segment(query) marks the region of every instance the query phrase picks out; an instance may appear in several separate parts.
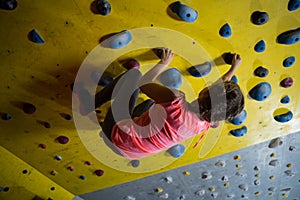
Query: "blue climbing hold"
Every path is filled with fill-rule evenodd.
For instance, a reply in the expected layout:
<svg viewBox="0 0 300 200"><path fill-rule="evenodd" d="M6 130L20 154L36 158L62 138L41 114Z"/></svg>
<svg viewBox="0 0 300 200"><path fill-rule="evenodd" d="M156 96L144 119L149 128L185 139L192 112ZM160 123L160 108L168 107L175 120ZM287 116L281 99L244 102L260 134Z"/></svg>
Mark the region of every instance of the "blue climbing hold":
<svg viewBox="0 0 300 200"><path fill-rule="evenodd" d="M285 67L289 67L293 65L295 61L295 57L293 56L289 56L291 57L287 57L283 62L283 66Z"/></svg>
<svg viewBox="0 0 300 200"><path fill-rule="evenodd" d="M10 114L6 113L4 113L4 115L3 113L1 117L2 119L3 120L7 121L11 119L12 117Z"/></svg>
<svg viewBox="0 0 300 200"><path fill-rule="evenodd" d="M269 72L268 69L265 68L261 66L259 66L259 67L255 69L254 74L254 75L262 78L267 76Z"/></svg>
<svg viewBox="0 0 300 200"><path fill-rule="evenodd" d="M68 114L66 114L65 117L66 120L72 120L72 116Z"/></svg>
<svg viewBox="0 0 300 200"><path fill-rule="evenodd" d="M300 1L298 0L290 0L288 4L288 10L290 11L294 11L298 9L299 9L300 5Z"/></svg>
<svg viewBox="0 0 300 200"><path fill-rule="evenodd" d="M81 179L84 180L86 179L86 176L82 175L78 177Z"/></svg>
<svg viewBox="0 0 300 200"><path fill-rule="evenodd" d="M175 68L171 68L161 73L160 78L160 82L164 85L168 87L177 89L178 88L182 85L182 76L180 72Z"/></svg>
<svg viewBox="0 0 300 200"><path fill-rule="evenodd" d="M105 0L97 0L96 5L98 13L104 16L108 15L111 11L111 7L110 3Z"/></svg>
<svg viewBox="0 0 300 200"><path fill-rule="evenodd" d="M58 155L56 155L55 158L56 160L61 161L62 159L62 157Z"/></svg>
<svg viewBox="0 0 300 200"><path fill-rule="evenodd" d="M180 157L184 154L185 148L185 146L181 144L176 144L178 145L175 145L167 150L168 153L175 158L179 158Z"/></svg>
<svg viewBox="0 0 300 200"><path fill-rule="evenodd" d="M246 110L244 110L233 119L229 121L231 122L231 123L235 125L241 125L246 120L247 114Z"/></svg>
<svg viewBox="0 0 300 200"><path fill-rule="evenodd" d="M189 22L193 22L197 19L198 15L198 12L190 7L181 3L182 2L178 1L171 4L170 7L172 11L173 12L178 15L179 19L180 18L184 21Z"/></svg>
<svg viewBox="0 0 300 200"><path fill-rule="evenodd" d="M283 104L286 104L290 102L290 97L289 96L285 96L279 101Z"/></svg>
<svg viewBox="0 0 300 200"><path fill-rule="evenodd" d="M117 49L122 48L129 44L129 43L132 39L132 37L131 33L127 30L125 30L113 35L105 40L101 43L104 47L112 48L113 49Z"/></svg>
<svg viewBox="0 0 300 200"><path fill-rule="evenodd" d="M287 45L294 44L298 42L299 42L300 38L300 28L298 28L296 29L287 31L280 34L277 38L277 42L281 44L285 44Z"/></svg>
<svg viewBox="0 0 300 200"><path fill-rule="evenodd" d="M283 123L290 121L293 117L293 113L290 111L289 111L285 113L280 115L277 115L273 118L277 121Z"/></svg>
<svg viewBox="0 0 300 200"><path fill-rule="evenodd" d="M139 167L140 163L140 161L138 160L131 160L130 162L132 166L132 167L136 168Z"/></svg>
<svg viewBox="0 0 300 200"><path fill-rule="evenodd" d="M44 42L44 41L41 37L34 28L33 30L30 31L28 35L30 41L31 41L38 44L43 44Z"/></svg>
<svg viewBox="0 0 300 200"><path fill-rule="evenodd" d="M221 36L226 38L231 36L232 34L231 28L229 24L227 23L225 24L220 28L219 33Z"/></svg>
<svg viewBox="0 0 300 200"><path fill-rule="evenodd" d="M238 80L237 76L234 75L231 79L231 81L237 84L238 84Z"/></svg>
<svg viewBox="0 0 300 200"><path fill-rule="evenodd" d="M260 53L265 51L266 47L266 45L264 41L265 40L262 40L260 41L256 44L254 48L256 52Z"/></svg>
<svg viewBox="0 0 300 200"><path fill-rule="evenodd" d="M242 128L231 130L230 133L231 134L236 137L240 137L245 135L247 132L247 128L248 127L244 126Z"/></svg>
<svg viewBox="0 0 300 200"><path fill-rule="evenodd" d="M16 0L0 0L0 8L6 10L13 10L17 7L18 3Z"/></svg>
<svg viewBox="0 0 300 200"><path fill-rule="evenodd" d="M205 63L190 67L188 70L191 75L195 77L201 77L205 76L210 73L212 66L211 68L211 63L209 62L205 62Z"/></svg>
<svg viewBox="0 0 300 200"><path fill-rule="evenodd" d="M267 82L262 82L258 84L249 91L249 93L250 97L258 101L263 101L267 99L270 95L272 91L271 85Z"/></svg>
<svg viewBox="0 0 300 200"><path fill-rule="evenodd" d="M268 14L265 12L256 11L252 13L251 18L252 23L256 25L262 25L268 22L269 18Z"/></svg>
<svg viewBox="0 0 300 200"><path fill-rule="evenodd" d="M113 77L108 73L107 72L103 72L102 74L98 71L93 71L91 74L91 76L92 80L100 86L103 86L104 87L111 83L113 81Z"/></svg>

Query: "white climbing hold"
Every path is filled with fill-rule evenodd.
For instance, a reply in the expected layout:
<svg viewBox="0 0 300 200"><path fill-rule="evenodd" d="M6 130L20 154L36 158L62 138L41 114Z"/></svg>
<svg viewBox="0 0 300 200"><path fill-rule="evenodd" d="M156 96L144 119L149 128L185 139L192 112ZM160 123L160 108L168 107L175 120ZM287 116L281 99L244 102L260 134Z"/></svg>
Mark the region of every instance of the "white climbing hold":
<svg viewBox="0 0 300 200"><path fill-rule="evenodd" d="M215 200L217 198L218 194L219 193L212 193L211 195Z"/></svg>
<svg viewBox="0 0 300 200"><path fill-rule="evenodd" d="M220 167L225 167L226 164L225 161L217 161L219 162L215 163L215 166Z"/></svg>
<svg viewBox="0 0 300 200"><path fill-rule="evenodd" d="M238 186L241 190L246 191L248 190L248 185L246 184L242 184Z"/></svg>
<svg viewBox="0 0 300 200"><path fill-rule="evenodd" d="M226 198L231 199L235 197L235 195L233 194L227 194Z"/></svg>
<svg viewBox="0 0 300 200"><path fill-rule="evenodd" d="M269 162L270 167L271 166L275 166L279 165L279 160L273 160Z"/></svg>
<svg viewBox="0 0 300 200"><path fill-rule="evenodd" d="M257 166L255 166L254 169L255 171L259 171L259 167Z"/></svg>
<svg viewBox="0 0 300 200"><path fill-rule="evenodd" d="M290 146L289 149L289 151L295 151L296 149L296 147L292 146Z"/></svg>
<svg viewBox="0 0 300 200"><path fill-rule="evenodd" d="M163 199L168 199L169 196L168 193L166 193L159 196L159 197Z"/></svg>
<svg viewBox="0 0 300 200"><path fill-rule="evenodd" d="M205 191L206 190L202 189L195 192L195 194L199 196L204 196L205 195Z"/></svg>
<svg viewBox="0 0 300 200"><path fill-rule="evenodd" d="M185 200L186 198L184 194L180 196L179 199L180 200Z"/></svg>
<svg viewBox="0 0 300 200"><path fill-rule="evenodd" d="M240 172L236 172L236 174L234 175L242 177L246 177L247 175Z"/></svg>
<svg viewBox="0 0 300 200"><path fill-rule="evenodd" d="M173 178L170 176L168 176L164 178L164 181L167 183L172 183L173 182Z"/></svg>
<svg viewBox="0 0 300 200"><path fill-rule="evenodd" d="M275 192L277 188L275 187L272 187L268 188L268 191L274 192L274 190Z"/></svg>
<svg viewBox="0 0 300 200"><path fill-rule="evenodd" d="M136 200L136 198L132 196L127 196L123 199L126 200Z"/></svg>
<svg viewBox="0 0 300 200"><path fill-rule="evenodd" d="M254 181L254 185L256 185L256 186L260 185L260 179L259 181L258 179Z"/></svg>
<svg viewBox="0 0 300 200"><path fill-rule="evenodd" d="M205 180L208 180L212 178L212 175L208 172L203 172L201 178Z"/></svg>
<svg viewBox="0 0 300 200"><path fill-rule="evenodd" d="M283 143L282 139L279 137L280 138L276 138L272 140L271 140L268 147L271 148L275 148L282 145Z"/></svg>
<svg viewBox="0 0 300 200"><path fill-rule="evenodd" d="M286 170L284 173L288 176L294 176L295 174L290 170Z"/></svg>
<svg viewBox="0 0 300 200"><path fill-rule="evenodd" d="M224 176L220 179L223 181L227 182L229 180L227 176Z"/></svg>

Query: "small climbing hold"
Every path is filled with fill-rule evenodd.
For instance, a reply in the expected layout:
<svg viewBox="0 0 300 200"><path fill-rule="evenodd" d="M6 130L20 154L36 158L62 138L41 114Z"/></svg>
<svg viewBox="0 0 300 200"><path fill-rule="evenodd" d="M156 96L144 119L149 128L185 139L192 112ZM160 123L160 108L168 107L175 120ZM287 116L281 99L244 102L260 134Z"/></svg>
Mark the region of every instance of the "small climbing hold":
<svg viewBox="0 0 300 200"><path fill-rule="evenodd" d="M241 158L241 156L240 155L236 155L235 157L234 155L234 160L240 160Z"/></svg>
<svg viewBox="0 0 300 200"><path fill-rule="evenodd" d="M212 175L208 172L203 172L201 176L202 179L207 180L211 179L212 177Z"/></svg>
<svg viewBox="0 0 300 200"><path fill-rule="evenodd" d="M241 190L246 191L248 190L248 185L246 184L241 184L238 186Z"/></svg>
<svg viewBox="0 0 300 200"><path fill-rule="evenodd" d="M256 186L260 185L260 179L259 181L258 179L254 181L254 185L256 185Z"/></svg>
<svg viewBox="0 0 300 200"><path fill-rule="evenodd" d="M246 120L247 114L246 110L244 110L240 113L239 113L236 117L231 120L230 119L230 123L234 124L235 125L241 125Z"/></svg>
<svg viewBox="0 0 300 200"><path fill-rule="evenodd" d="M264 40L261 40L255 45L254 50L259 53L264 52L266 48L266 44L265 44Z"/></svg>
<svg viewBox="0 0 300 200"><path fill-rule="evenodd" d="M256 25L262 25L268 22L269 18L268 14L265 12L256 11L252 13L251 18L252 23Z"/></svg>
<svg viewBox="0 0 300 200"><path fill-rule="evenodd" d="M204 63L193 66L188 69L188 71L192 76L197 77L202 77L208 75L211 71L211 63L209 62L204 62Z"/></svg>
<svg viewBox="0 0 300 200"><path fill-rule="evenodd" d="M259 66L259 67L255 69L254 74L254 75L262 78L267 76L269 72L268 69L261 66Z"/></svg>
<svg viewBox="0 0 300 200"><path fill-rule="evenodd" d="M293 113L290 111L289 111L285 113L280 115L277 115L273 118L278 122L285 123L290 121L293 117Z"/></svg>
<svg viewBox="0 0 300 200"><path fill-rule="evenodd" d="M282 139L279 137L278 138L272 139L269 144L268 147L271 148L277 148L277 147L282 145L283 143Z"/></svg>
<svg viewBox="0 0 300 200"><path fill-rule="evenodd" d="M69 138L65 136L60 136L55 139L61 144L67 144L69 142Z"/></svg>
<svg viewBox="0 0 300 200"><path fill-rule="evenodd" d="M283 104L286 104L290 102L290 97L289 96L285 96L279 101Z"/></svg>
<svg viewBox="0 0 300 200"><path fill-rule="evenodd" d="M243 167L242 164L236 164L236 168L240 169L241 168Z"/></svg>
<svg viewBox="0 0 300 200"><path fill-rule="evenodd" d="M295 174L290 170L286 170L284 173L288 176L294 176Z"/></svg>
<svg viewBox="0 0 300 200"><path fill-rule="evenodd" d="M274 180L275 178L275 176L270 176L269 178L270 180Z"/></svg>
<svg viewBox="0 0 300 200"><path fill-rule="evenodd" d="M4 115L3 113L1 117L2 119L3 120L7 121L13 118L12 117L10 114L7 113L4 113Z"/></svg>
<svg viewBox="0 0 300 200"><path fill-rule="evenodd" d="M279 160L275 159L277 160L273 160L269 162L270 167L271 166L275 166L279 165Z"/></svg>
<svg viewBox="0 0 300 200"><path fill-rule="evenodd" d="M250 97L254 99L255 100L259 101L263 101L267 99L270 95L272 91L271 85L267 82L262 82L258 84L249 91L249 93Z"/></svg>
<svg viewBox="0 0 300 200"><path fill-rule="evenodd" d="M294 11L298 9L299 9L300 5L300 1L298 0L290 0L288 4L288 10L290 11Z"/></svg>
<svg viewBox="0 0 300 200"><path fill-rule="evenodd" d="M284 44L289 45L294 44L298 42L299 42L300 38L300 28L298 28L296 29L287 31L280 34L277 38L277 42L280 44Z"/></svg>
<svg viewBox="0 0 300 200"><path fill-rule="evenodd" d="M47 128L51 128L51 126L49 122L44 122L44 127Z"/></svg>
<svg viewBox="0 0 300 200"><path fill-rule="evenodd" d="M69 166L67 169L70 171L74 171L74 167L73 166Z"/></svg>
<svg viewBox="0 0 300 200"><path fill-rule="evenodd" d="M239 137L244 136L247 132L247 127L245 126L241 127L243 128L235 129L230 131L230 134L236 137Z"/></svg>
<svg viewBox="0 0 300 200"><path fill-rule="evenodd" d="M64 118L67 120L72 120L72 116L68 114L66 114Z"/></svg>
<svg viewBox="0 0 300 200"><path fill-rule="evenodd" d="M234 198L236 196L233 194L227 194L226 197L230 199Z"/></svg>
<svg viewBox="0 0 300 200"><path fill-rule="evenodd" d="M211 196L212 198L216 199L218 195L218 193L212 193Z"/></svg>
<svg viewBox="0 0 300 200"><path fill-rule="evenodd" d="M197 191L196 190L195 195L200 196L204 196L205 195L205 191L206 190L202 189Z"/></svg>
<svg viewBox="0 0 300 200"><path fill-rule="evenodd" d="M102 176L104 173L104 171L102 170L95 170L94 173L98 176Z"/></svg>
<svg viewBox="0 0 300 200"><path fill-rule="evenodd" d="M86 176L82 175L81 175L78 177L82 180L86 180Z"/></svg>
<svg viewBox="0 0 300 200"><path fill-rule="evenodd" d="M170 176L168 176L164 178L164 181L167 183L172 183L173 182L173 178Z"/></svg>
<svg viewBox="0 0 300 200"><path fill-rule="evenodd" d="M178 145L175 145L167 150L168 153L175 158L179 158L180 157L184 154L185 150L185 146L181 144L176 144Z"/></svg>
<svg viewBox="0 0 300 200"><path fill-rule="evenodd" d="M181 200L185 200L186 198L186 196L184 194L182 195L177 199Z"/></svg>
<svg viewBox="0 0 300 200"><path fill-rule="evenodd" d="M258 191L254 193L256 195L254 196L259 196L260 194L260 192Z"/></svg>
<svg viewBox="0 0 300 200"><path fill-rule="evenodd" d="M164 199L165 199L169 198L169 194L167 193L160 195L159 198Z"/></svg>
<svg viewBox="0 0 300 200"><path fill-rule="evenodd" d="M213 187L209 187L209 191L212 192L216 191L215 190L215 188Z"/></svg>
<svg viewBox="0 0 300 200"><path fill-rule="evenodd" d="M221 36L226 38L231 36L232 34L231 28L229 24L227 23L225 24L220 28L219 33Z"/></svg>
<svg viewBox="0 0 300 200"><path fill-rule="evenodd" d="M236 174L234 175L242 177L246 177L247 175L240 172L236 172ZM236 167L237 167L237 166L236 165Z"/></svg>
<svg viewBox="0 0 300 200"><path fill-rule="evenodd" d="M220 167L225 167L226 164L225 161L217 161L219 162L215 163L215 166Z"/></svg>
<svg viewBox="0 0 300 200"><path fill-rule="evenodd" d="M31 41L38 44L43 44L44 42L44 40L42 38L34 28L33 30L32 30L28 33L28 37L30 41Z"/></svg>
<svg viewBox="0 0 300 200"><path fill-rule="evenodd" d="M229 180L227 176L224 176L220 179L223 181L227 182Z"/></svg>
<svg viewBox="0 0 300 200"><path fill-rule="evenodd" d="M58 173L54 170L53 169L50 173L51 175L56 176Z"/></svg>
<svg viewBox="0 0 300 200"><path fill-rule="evenodd" d="M157 193L162 193L163 191L163 189L161 188L156 188L155 191Z"/></svg>
<svg viewBox="0 0 300 200"><path fill-rule="evenodd" d="M55 158L56 160L61 161L62 159L62 157L58 155L56 155Z"/></svg>
<svg viewBox="0 0 300 200"><path fill-rule="evenodd" d="M285 166L287 166L287 168L292 168L293 167L291 163L289 163Z"/></svg>
<svg viewBox="0 0 300 200"><path fill-rule="evenodd" d="M43 149L46 149L47 147L47 145L45 144L39 144L39 147Z"/></svg>
<svg viewBox="0 0 300 200"><path fill-rule="evenodd" d="M96 83L100 86L104 87L108 85L113 81L113 77L108 73L107 72L103 72L102 74L98 71L93 71L91 75L91 76L95 83Z"/></svg>
<svg viewBox="0 0 300 200"><path fill-rule="evenodd" d="M255 171L259 171L260 170L258 166L255 166L254 169Z"/></svg>
<svg viewBox="0 0 300 200"><path fill-rule="evenodd" d="M123 199L126 200L136 200L136 198L132 196L127 196Z"/></svg>
<svg viewBox="0 0 300 200"><path fill-rule="evenodd" d="M280 83L281 86L285 88L288 88L292 86L293 84L293 79L290 77L283 79Z"/></svg>
<svg viewBox="0 0 300 200"><path fill-rule="evenodd" d="M179 1L172 3L170 6L171 11L176 14L182 20L188 22L193 22L197 19L198 15L198 12L190 7L181 3L182 2Z"/></svg>
<svg viewBox="0 0 300 200"><path fill-rule="evenodd" d="M101 45L105 47L115 49L119 49L124 47L129 44L129 43L132 39L132 35L131 34L128 30L125 30L115 34L101 42Z"/></svg>
<svg viewBox="0 0 300 200"><path fill-rule="evenodd" d="M287 57L283 62L283 66L285 67L289 67L293 65L295 61L295 57L293 56L289 56L291 57Z"/></svg>
<svg viewBox="0 0 300 200"><path fill-rule="evenodd" d="M277 188L275 187L270 187L269 186L268 191L275 192Z"/></svg>
<svg viewBox="0 0 300 200"><path fill-rule="evenodd" d="M159 78L161 83L166 86L168 87L177 89L178 88L182 85L182 76L178 69L174 68L171 68L161 73L160 78Z"/></svg>
<svg viewBox="0 0 300 200"><path fill-rule="evenodd" d="M294 146L290 146L289 149L289 151L293 151L292 152L296 150L296 147Z"/></svg>
<svg viewBox="0 0 300 200"><path fill-rule="evenodd" d="M276 154L275 153L271 153L270 156L271 158L275 158L276 156Z"/></svg>
<svg viewBox="0 0 300 200"><path fill-rule="evenodd" d="M282 196L284 198L288 198L288 195L285 193L283 193Z"/></svg>
<svg viewBox="0 0 300 200"><path fill-rule="evenodd" d="M237 84L238 84L238 79L236 75L234 75L231 79L231 81Z"/></svg>
<svg viewBox="0 0 300 200"><path fill-rule="evenodd" d="M91 165L92 163L89 161L85 161L86 166L87 165Z"/></svg>
<svg viewBox="0 0 300 200"><path fill-rule="evenodd" d="M123 65L123 67L127 69L127 70L134 69L140 69L140 64L137 60L133 59L130 59L126 61Z"/></svg>
<svg viewBox="0 0 300 200"><path fill-rule="evenodd" d="M230 185L229 182L225 183L224 186L225 188L229 188Z"/></svg>
<svg viewBox="0 0 300 200"><path fill-rule="evenodd" d="M35 113L36 109L36 107L32 104L28 103L24 103L23 107L23 111L27 114L31 114Z"/></svg>
<svg viewBox="0 0 300 200"><path fill-rule="evenodd" d="M0 0L0 8L6 10L13 10L17 7L18 3L16 0Z"/></svg>
<svg viewBox="0 0 300 200"><path fill-rule="evenodd" d="M279 190L281 191L288 192L292 190L292 188L285 188L283 189Z"/></svg>
<svg viewBox="0 0 300 200"><path fill-rule="evenodd" d="M186 176L190 176L190 172L189 171L185 171L182 173Z"/></svg>
<svg viewBox="0 0 300 200"><path fill-rule="evenodd" d="M138 160L131 160L130 162L132 167L136 168L139 167L140 163L140 161Z"/></svg>
<svg viewBox="0 0 300 200"><path fill-rule="evenodd" d="M110 3L105 0L97 0L96 5L96 6L98 13L104 16L108 15L111 11L111 7Z"/></svg>
<svg viewBox="0 0 300 200"><path fill-rule="evenodd" d="M258 178L260 177L260 174L255 174L255 177Z"/></svg>

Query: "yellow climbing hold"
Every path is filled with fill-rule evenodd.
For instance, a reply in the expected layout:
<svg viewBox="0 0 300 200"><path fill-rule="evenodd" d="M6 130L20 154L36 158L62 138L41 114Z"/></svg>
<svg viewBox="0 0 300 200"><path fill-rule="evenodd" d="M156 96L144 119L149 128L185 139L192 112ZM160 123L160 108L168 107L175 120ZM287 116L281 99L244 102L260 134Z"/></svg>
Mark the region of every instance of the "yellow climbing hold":
<svg viewBox="0 0 300 200"><path fill-rule="evenodd" d="M273 196L273 193L269 193L269 196Z"/></svg>
<svg viewBox="0 0 300 200"><path fill-rule="evenodd" d="M283 193L282 196L283 198L287 198L289 196L285 193Z"/></svg>
<svg viewBox="0 0 300 200"><path fill-rule="evenodd" d="M287 164L288 169L289 168L292 168L293 167L291 163Z"/></svg>
<svg viewBox="0 0 300 200"><path fill-rule="evenodd" d="M155 191L157 193L162 193L163 191L163 189L161 188L156 188Z"/></svg>
<svg viewBox="0 0 300 200"><path fill-rule="evenodd" d="M257 197L258 196L260 195L260 192L258 191L254 193Z"/></svg>
<svg viewBox="0 0 300 200"><path fill-rule="evenodd" d="M236 155L235 157L234 155L234 160L240 160L241 158L241 156L240 155Z"/></svg>
<svg viewBox="0 0 300 200"><path fill-rule="evenodd" d="M229 188L229 182L228 182L224 184L225 189L226 188Z"/></svg>
<svg viewBox="0 0 300 200"><path fill-rule="evenodd" d="M186 176L190 176L190 172L189 171L185 171L183 174Z"/></svg>
<svg viewBox="0 0 300 200"><path fill-rule="evenodd" d="M275 153L271 153L270 156L271 158L275 158L276 156L276 154Z"/></svg>
<svg viewBox="0 0 300 200"><path fill-rule="evenodd" d="M276 178L274 176L270 176L269 178L270 180L274 180Z"/></svg>
<svg viewBox="0 0 300 200"><path fill-rule="evenodd" d="M243 167L241 164L237 164L236 167L237 168L239 169Z"/></svg>
<svg viewBox="0 0 300 200"><path fill-rule="evenodd" d="M210 192L214 192L215 190L215 188L214 187L210 187L209 190Z"/></svg>
<svg viewBox="0 0 300 200"><path fill-rule="evenodd" d="M260 174L255 174L255 177L259 178L260 176Z"/></svg>

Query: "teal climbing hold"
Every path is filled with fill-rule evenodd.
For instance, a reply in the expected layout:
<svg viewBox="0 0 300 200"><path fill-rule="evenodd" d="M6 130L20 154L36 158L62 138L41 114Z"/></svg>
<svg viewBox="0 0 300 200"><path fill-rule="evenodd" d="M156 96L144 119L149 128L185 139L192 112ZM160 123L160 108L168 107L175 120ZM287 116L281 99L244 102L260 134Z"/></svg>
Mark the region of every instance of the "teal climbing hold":
<svg viewBox="0 0 300 200"><path fill-rule="evenodd" d="M289 96L285 96L279 101L283 104L286 104L290 102L290 97Z"/></svg>
<svg viewBox="0 0 300 200"><path fill-rule="evenodd" d="M127 30L126 30L115 34L106 39L102 42L101 43L102 46L109 48L115 49L119 49L124 47L127 46L132 39L132 37L131 33Z"/></svg>
<svg viewBox="0 0 300 200"><path fill-rule="evenodd" d="M108 15L111 11L111 6L109 2L105 0L97 0L96 5L98 13L104 16Z"/></svg>
<svg viewBox="0 0 300 200"><path fill-rule="evenodd" d="M247 132L247 128L248 127L244 126L238 129L231 130L230 133L231 134L236 137L240 137L245 135Z"/></svg>
<svg viewBox="0 0 300 200"><path fill-rule="evenodd" d="M277 115L273 118L277 121L283 123L290 121L293 117L293 113L290 111L289 111L285 113L280 115Z"/></svg>
<svg viewBox="0 0 300 200"><path fill-rule="evenodd" d="M300 5L300 1L298 0L290 0L288 4L288 10L290 11L294 11L298 9L299 9Z"/></svg>
<svg viewBox="0 0 300 200"><path fill-rule="evenodd" d="M293 65L295 61L295 57L294 56L290 56L286 58L283 62L283 66L285 67L289 67Z"/></svg>
<svg viewBox="0 0 300 200"><path fill-rule="evenodd" d="M162 84L168 87L177 89L178 88L182 85L182 76L180 72L175 68L171 68L169 69L168 69L162 73L161 74L159 79Z"/></svg>
<svg viewBox="0 0 300 200"><path fill-rule="evenodd" d="M43 44L44 42L44 41L40 35L39 35L35 29L34 29L30 31L28 35L29 40L35 43L39 44Z"/></svg>
<svg viewBox="0 0 300 200"><path fill-rule="evenodd" d="M272 91L271 85L267 82L262 82L258 84L249 91L249 93L250 97L258 101L263 101L267 99L270 95Z"/></svg>
<svg viewBox="0 0 300 200"><path fill-rule="evenodd" d="M210 62L206 62L195 66L190 67L188 70L191 75L195 77L201 77L205 76L210 73L212 66L211 68L211 64Z"/></svg>
<svg viewBox="0 0 300 200"><path fill-rule="evenodd" d="M269 72L268 69L265 68L261 66L259 66L259 67L255 69L254 74L254 75L262 78L267 76Z"/></svg>
<svg viewBox="0 0 300 200"><path fill-rule="evenodd" d="M265 40L262 40L260 41L256 44L254 48L256 52L260 53L265 51L266 47L266 45L264 41Z"/></svg>
<svg viewBox="0 0 300 200"><path fill-rule="evenodd" d="M241 125L246 120L247 114L246 110L244 110L233 119L229 121L231 122L231 123L235 125Z"/></svg>
<svg viewBox="0 0 300 200"><path fill-rule="evenodd" d="M12 10L16 9L16 8L18 4L19 3L15 0L0 0L0 8L6 10Z"/></svg>
<svg viewBox="0 0 300 200"><path fill-rule="evenodd" d="M193 22L197 19L198 15L198 12L192 8L188 6L183 4L179 1L178 1L171 4L170 7L173 13L177 14L178 17L184 21L189 22Z"/></svg>
<svg viewBox="0 0 300 200"><path fill-rule="evenodd" d="M181 157L184 153L185 149L185 146L181 144L176 144L178 145L175 145L167 150L167 151L172 157L177 158Z"/></svg>
<svg viewBox="0 0 300 200"><path fill-rule="evenodd" d="M4 115L3 113L1 117L2 119L3 120L7 121L13 118L12 117L10 114L7 113L4 113Z"/></svg>
<svg viewBox="0 0 300 200"><path fill-rule="evenodd" d="M268 22L269 18L268 14L265 12L256 11L252 13L251 18L252 23L256 25L262 25Z"/></svg>
<svg viewBox="0 0 300 200"><path fill-rule="evenodd" d="M231 79L231 81L237 84L238 84L238 80L237 76L234 75Z"/></svg>
<svg viewBox="0 0 300 200"><path fill-rule="evenodd" d="M226 38L231 36L232 35L232 31L230 25L227 23L225 24L220 28L219 33L221 36Z"/></svg>
<svg viewBox="0 0 300 200"><path fill-rule="evenodd" d="M277 38L277 42L280 44L284 44L289 45L294 44L298 42L299 42L300 38L300 28L298 28L296 29L287 31L280 34Z"/></svg>

